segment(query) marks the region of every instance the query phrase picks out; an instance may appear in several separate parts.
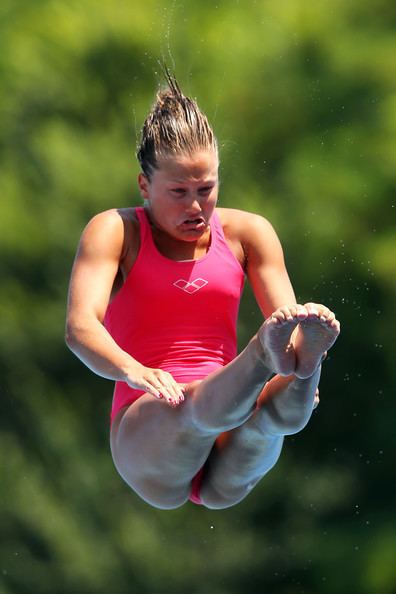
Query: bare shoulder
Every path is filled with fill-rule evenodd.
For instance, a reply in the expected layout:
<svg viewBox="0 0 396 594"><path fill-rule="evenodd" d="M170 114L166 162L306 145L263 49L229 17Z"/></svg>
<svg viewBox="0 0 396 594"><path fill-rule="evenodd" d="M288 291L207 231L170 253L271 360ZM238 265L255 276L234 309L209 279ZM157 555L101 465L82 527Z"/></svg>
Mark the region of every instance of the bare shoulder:
<svg viewBox="0 0 396 594"><path fill-rule="evenodd" d="M226 208L215 209L221 221L226 238L231 241L236 242L240 242L246 257L258 252L262 255L271 250L275 247L279 248L279 240L275 231L271 223L263 216L253 213L236 209Z"/></svg>
<svg viewBox="0 0 396 594"><path fill-rule="evenodd" d="M216 211L219 216L222 223L223 227L233 232L238 234L251 231L256 229L261 231L264 229L271 231L273 228L270 222L264 217L260 215L246 211L230 208L216 208Z"/></svg>
<svg viewBox="0 0 396 594"><path fill-rule="evenodd" d="M86 252L94 252L100 255L105 253L109 254L117 254L121 258L124 253L129 249L128 243L139 234L137 218L133 208L118 209L114 208L99 213L92 217L83 231L80 243L80 250L82 249Z"/></svg>
<svg viewBox="0 0 396 594"><path fill-rule="evenodd" d="M118 209L114 208L99 213L95 215L90 219L83 232L83 237L88 234L92 240L97 236L101 237L104 239L102 235L104 232L107 240L109 235L116 237L123 234L124 222L127 217L127 213L124 212L132 209Z"/></svg>

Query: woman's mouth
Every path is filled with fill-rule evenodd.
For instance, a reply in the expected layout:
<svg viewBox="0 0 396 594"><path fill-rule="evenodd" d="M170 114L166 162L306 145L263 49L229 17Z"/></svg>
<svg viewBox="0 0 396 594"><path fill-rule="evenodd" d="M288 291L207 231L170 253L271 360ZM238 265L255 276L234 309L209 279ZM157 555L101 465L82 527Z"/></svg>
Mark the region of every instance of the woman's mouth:
<svg viewBox="0 0 396 594"><path fill-rule="evenodd" d="M205 229L206 225L205 221L202 217L198 217L198 218L185 219L181 225L182 229L187 230L195 230L200 231L204 229Z"/></svg>

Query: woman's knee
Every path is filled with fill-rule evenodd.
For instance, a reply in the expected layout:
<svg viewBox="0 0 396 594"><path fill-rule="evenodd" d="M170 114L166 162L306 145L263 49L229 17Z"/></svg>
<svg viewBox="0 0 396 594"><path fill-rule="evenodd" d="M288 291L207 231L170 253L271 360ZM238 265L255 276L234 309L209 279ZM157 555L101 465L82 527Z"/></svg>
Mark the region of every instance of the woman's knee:
<svg viewBox="0 0 396 594"><path fill-rule="evenodd" d="M136 486L133 489L146 503L158 509L165 510L169 510L176 509L184 505L188 501L190 493L189 486L176 488L166 485L153 484L149 481L142 481L140 485Z"/></svg>
<svg viewBox="0 0 396 594"><path fill-rule="evenodd" d="M251 465L251 461L245 465L251 469L246 476L243 470L235 469L232 471L228 466L225 468L220 468L215 465L210 466L207 473L202 482L200 492L200 497L203 505L211 509L225 509L238 504L248 496L264 476L274 465L279 456L277 454L276 459L270 460L268 466L257 468L255 472L252 472ZM240 458L243 469L244 465Z"/></svg>
<svg viewBox="0 0 396 594"><path fill-rule="evenodd" d="M254 485L240 485L236 487L223 488L223 486L214 484L213 481L208 480L203 482L200 493L200 498L203 505L209 509L226 509L240 503L251 491Z"/></svg>
<svg viewBox="0 0 396 594"><path fill-rule="evenodd" d="M166 510L175 509L180 507L185 504L189 497L190 493L190 489L189 485L175 487L164 482L146 475L138 474L135 467L132 465L120 464L118 460L113 456L114 465L118 473L127 485L142 499L150 505L156 508Z"/></svg>
<svg viewBox="0 0 396 594"><path fill-rule="evenodd" d="M215 408L207 407L207 399L201 398L203 387L200 386L202 379L187 385L186 390L186 400L183 406L185 407L185 417L186 423L197 435L208 436L212 437L233 429L241 425L248 420L254 411L256 406L254 402L249 410L236 411L232 408L227 412L220 413ZM217 394L213 394L214 400Z"/></svg>

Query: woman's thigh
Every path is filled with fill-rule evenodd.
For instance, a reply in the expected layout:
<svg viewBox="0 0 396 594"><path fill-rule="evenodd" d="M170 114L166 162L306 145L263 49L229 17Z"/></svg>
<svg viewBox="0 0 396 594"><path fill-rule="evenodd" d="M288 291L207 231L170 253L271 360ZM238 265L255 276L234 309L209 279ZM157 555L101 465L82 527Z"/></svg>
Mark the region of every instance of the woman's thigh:
<svg viewBox="0 0 396 594"><path fill-rule="evenodd" d="M184 504L190 494L191 480L206 461L216 439L217 435L202 432L192 421L191 404L187 401L173 409L162 400L158 400L146 393L128 407L119 411L112 424L111 433L111 449L114 463L119 473L128 485L150 504L162 508L174 508Z"/></svg>

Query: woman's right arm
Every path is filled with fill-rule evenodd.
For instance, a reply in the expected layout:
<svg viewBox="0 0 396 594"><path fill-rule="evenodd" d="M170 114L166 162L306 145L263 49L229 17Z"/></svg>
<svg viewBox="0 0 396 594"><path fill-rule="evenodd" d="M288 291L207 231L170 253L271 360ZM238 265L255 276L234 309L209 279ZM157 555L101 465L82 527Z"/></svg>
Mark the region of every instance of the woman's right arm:
<svg viewBox="0 0 396 594"><path fill-rule="evenodd" d="M148 368L144 366L119 347L103 325L104 316L109 302L114 281L118 272L124 244L124 224L120 215L115 209L98 214L89 222L82 235L73 267L69 290L66 325L66 343L73 352L84 364L98 375L116 381L123 381L133 388L144 390L157 397L164 397L171 404L177 404L181 399L182 391L171 375L161 370Z"/></svg>

